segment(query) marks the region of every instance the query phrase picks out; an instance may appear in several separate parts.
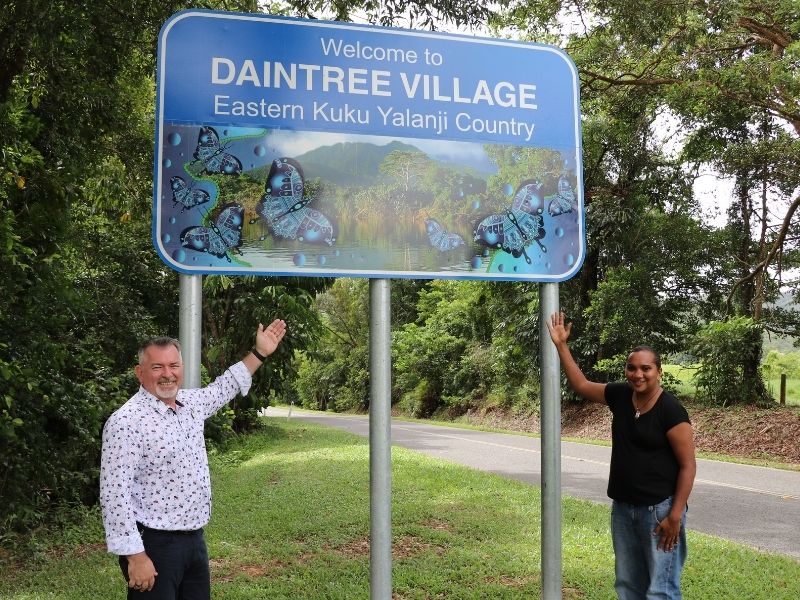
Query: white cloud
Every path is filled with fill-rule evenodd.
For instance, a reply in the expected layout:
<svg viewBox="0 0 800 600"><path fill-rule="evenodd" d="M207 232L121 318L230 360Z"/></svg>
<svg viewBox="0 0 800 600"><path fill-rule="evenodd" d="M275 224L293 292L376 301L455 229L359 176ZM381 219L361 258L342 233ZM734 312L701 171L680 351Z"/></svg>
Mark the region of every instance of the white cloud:
<svg viewBox="0 0 800 600"><path fill-rule="evenodd" d="M319 147L351 142L370 143L381 146L397 141L414 146L439 161L468 165L484 170L492 169L481 143L457 142L456 141L409 138L397 138L382 136L284 130L272 130L266 142L275 149L275 153L282 156L295 157Z"/></svg>

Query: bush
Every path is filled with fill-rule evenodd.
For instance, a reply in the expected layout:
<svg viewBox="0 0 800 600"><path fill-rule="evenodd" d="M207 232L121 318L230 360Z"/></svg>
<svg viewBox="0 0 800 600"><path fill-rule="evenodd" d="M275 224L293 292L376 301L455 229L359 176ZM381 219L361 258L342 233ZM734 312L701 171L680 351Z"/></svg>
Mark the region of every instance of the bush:
<svg viewBox="0 0 800 600"><path fill-rule="evenodd" d="M318 410L332 409L337 412L344 412L354 410L366 410L369 404L369 364L368 347L360 346L345 351L342 347L338 352L322 351L318 354L298 353L298 375L293 385L294 390L302 407Z"/></svg>
<svg viewBox="0 0 800 600"><path fill-rule="evenodd" d="M78 383L63 373L64 367L58 369L38 362L30 362L24 367L5 362L0 356L0 372L4 381L3 408L0 425L0 531L6 532L26 530L38 525L57 506L90 504L96 501L99 466L100 436L104 420L125 397L126 389L131 386L130 375L111 377L100 368L96 379Z"/></svg>
<svg viewBox="0 0 800 600"><path fill-rule="evenodd" d="M464 395L466 390L456 388L456 382L464 378L460 363L465 353L466 341L432 327L420 327L415 324L407 324L399 331L395 332L393 340L393 360L395 367L395 386L404 399L403 405L413 406L412 415L419 417L428 417L443 406L442 395Z"/></svg>
<svg viewBox="0 0 800 600"><path fill-rule="evenodd" d="M713 321L701 329L694 338L692 352L700 361L699 367L694 376L698 400L724 406L731 404L753 404L772 401L764 384L760 368L760 362L762 350L762 328L750 318L741 317L722 321Z"/></svg>
<svg viewBox="0 0 800 600"><path fill-rule="evenodd" d="M424 418L432 415L439 406L439 397L435 392L430 382L424 379L418 382L414 389L404 392L398 405L398 409L403 413L415 418Z"/></svg>

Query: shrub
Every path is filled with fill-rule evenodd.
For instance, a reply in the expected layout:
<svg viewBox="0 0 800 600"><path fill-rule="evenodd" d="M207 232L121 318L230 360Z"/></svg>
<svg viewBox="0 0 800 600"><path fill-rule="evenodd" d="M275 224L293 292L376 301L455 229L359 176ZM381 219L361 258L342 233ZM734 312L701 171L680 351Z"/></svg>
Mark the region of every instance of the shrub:
<svg viewBox="0 0 800 600"><path fill-rule="evenodd" d="M694 376L697 392L697 399L713 404L720 404L724 407L730 404L763 403L771 400L764 384L760 368L760 362L762 350L762 328L749 317L740 317L722 321L712 321L698 332L693 340L692 352L700 361L699 367Z"/></svg>

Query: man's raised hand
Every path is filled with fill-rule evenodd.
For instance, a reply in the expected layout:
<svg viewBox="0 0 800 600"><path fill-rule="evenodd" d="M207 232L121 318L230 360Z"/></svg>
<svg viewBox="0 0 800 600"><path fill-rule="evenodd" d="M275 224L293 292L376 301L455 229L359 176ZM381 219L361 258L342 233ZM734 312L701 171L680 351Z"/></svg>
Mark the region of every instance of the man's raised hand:
<svg viewBox="0 0 800 600"><path fill-rule="evenodd" d="M284 321L280 319L276 319L265 328L260 322L256 334L255 348L262 356L269 356L275 351L286 333L286 325Z"/></svg>

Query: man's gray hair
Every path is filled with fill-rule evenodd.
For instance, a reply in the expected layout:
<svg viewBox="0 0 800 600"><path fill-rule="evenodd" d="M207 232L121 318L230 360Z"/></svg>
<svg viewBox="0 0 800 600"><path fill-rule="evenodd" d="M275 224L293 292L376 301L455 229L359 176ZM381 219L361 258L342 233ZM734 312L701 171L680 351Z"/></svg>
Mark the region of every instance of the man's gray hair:
<svg viewBox="0 0 800 600"><path fill-rule="evenodd" d="M138 351L138 356L139 364L141 364L146 350L150 347L154 346L162 348L172 345L178 350L179 356L181 353L181 347L180 343L177 339L165 336L159 336L147 340L141 345Z"/></svg>

